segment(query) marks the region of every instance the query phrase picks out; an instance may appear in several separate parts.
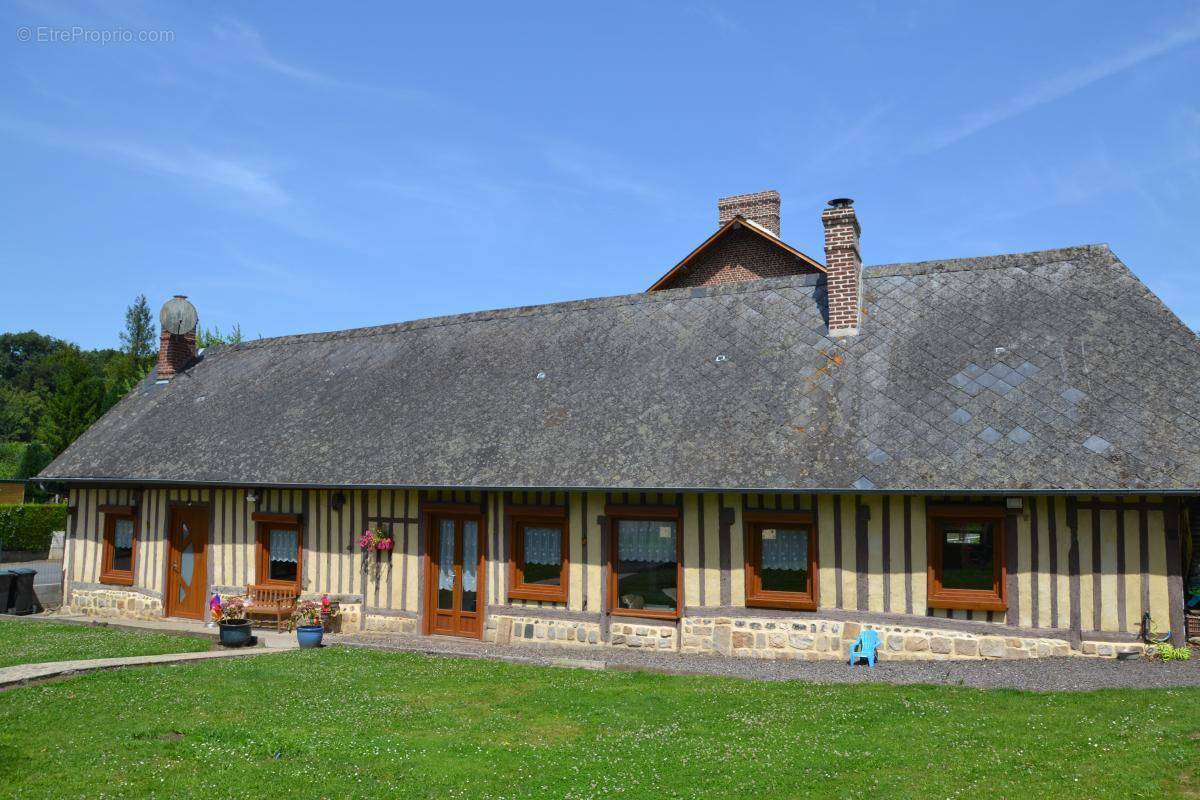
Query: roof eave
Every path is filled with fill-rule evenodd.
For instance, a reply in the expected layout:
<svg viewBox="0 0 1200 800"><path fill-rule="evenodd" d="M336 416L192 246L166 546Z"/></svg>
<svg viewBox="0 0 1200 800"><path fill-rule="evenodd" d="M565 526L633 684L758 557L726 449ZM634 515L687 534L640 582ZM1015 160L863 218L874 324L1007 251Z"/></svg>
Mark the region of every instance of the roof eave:
<svg viewBox="0 0 1200 800"><path fill-rule="evenodd" d="M277 489L375 490L416 490L439 491L452 490L495 491L642 491L813 494L912 495L988 495L992 496L1143 495L1147 494L1173 496L1200 495L1200 487L1156 488L1152 487L1044 488L1040 489L996 487L992 488L940 487L896 488L878 487L869 489L852 487L688 486L593 485L564 485L552 486L530 485L420 484L353 484L218 480L177 480L101 477L49 477L37 476L26 483L109 485L113 486L206 487Z"/></svg>

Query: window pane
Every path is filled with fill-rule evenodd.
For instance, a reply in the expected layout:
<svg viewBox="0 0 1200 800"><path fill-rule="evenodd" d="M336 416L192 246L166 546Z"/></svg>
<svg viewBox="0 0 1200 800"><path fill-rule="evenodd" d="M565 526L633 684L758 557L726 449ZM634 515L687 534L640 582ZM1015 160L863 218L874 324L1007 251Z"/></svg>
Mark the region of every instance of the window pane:
<svg viewBox="0 0 1200 800"><path fill-rule="evenodd" d="M762 528L759 532L761 547L761 558L760 571L762 590L771 591L807 593L809 589L808 580L809 559L808 548L809 542L807 529L794 528Z"/></svg>
<svg viewBox="0 0 1200 800"><path fill-rule="evenodd" d="M269 579L277 581L296 581L298 577L299 556L298 549L298 532L294 529L270 529L268 539Z"/></svg>
<svg viewBox="0 0 1200 800"><path fill-rule="evenodd" d="M994 589L994 524L990 522L949 522L942 523L942 586L947 589L990 590Z"/></svg>
<svg viewBox="0 0 1200 800"><path fill-rule="evenodd" d="M676 523L672 521L648 520L620 520L617 527L618 545L617 582L618 608L669 611L676 610L678 596L676 550Z"/></svg>
<svg viewBox="0 0 1200 800"><path fill-rule="evenodd" d="M523 526L523 583L527 585L561 586L562 553L561 548L562 533L559 528Z"/></svg>
<svg viewBox="0 0 1200 800"><path fill-rule="evenodd" d="M455 542L455 524L453 519L444 519L439 522L438 564L438 595L437 608L451 611L454 607L454 586L455 582L454 561L456 547Z"/></svg>
<svg viewBox="0 0 1200 800"><path fill-rule="evenodd" d="M134 532L132 519L120 518L115 520L112 571L132 571L133 544Z"/></svg>
<svg viewBox="0 0 1200 800"><path fill-rule="evenodd" d="M479 556L478 551L478 523L474 520L463 520L462 559L462 592L461 611L476 612L477 598L477 576Z"/></svg>

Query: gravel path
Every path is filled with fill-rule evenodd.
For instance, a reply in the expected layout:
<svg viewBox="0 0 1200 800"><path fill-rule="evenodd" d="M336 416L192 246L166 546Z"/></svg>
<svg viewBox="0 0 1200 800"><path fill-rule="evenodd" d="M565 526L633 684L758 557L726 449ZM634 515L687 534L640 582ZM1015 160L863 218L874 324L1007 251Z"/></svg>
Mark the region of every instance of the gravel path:
<svg viewBox="0 0 1200 800"><path fill-rule="evenodd" d="M701 674L763 680L799 680L817 683L870 683L955 685L979 688L1007 688L1034 691L1081 691L1110 688L1200 687L1200 660L1164 663L1141 658L1128 661L1080 657L1008 661L990 660L879 662L873 669L863 666L852 668L839 661L778 661L693 654L615 649L591 649L556 646L497 646L473 640L388 634L356 633L329 637L332 643L451 656L475 657L551 666L573 666L599 669L646 670L680 674Z"/></svg>

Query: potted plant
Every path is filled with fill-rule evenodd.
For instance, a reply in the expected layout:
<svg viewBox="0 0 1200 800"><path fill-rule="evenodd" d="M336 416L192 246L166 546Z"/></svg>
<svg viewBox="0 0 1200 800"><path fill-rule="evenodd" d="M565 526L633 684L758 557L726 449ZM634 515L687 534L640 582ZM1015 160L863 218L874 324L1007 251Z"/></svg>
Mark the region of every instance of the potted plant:
<svg viewBox="0 0 1200 800"><path fill-rule="evenodd" d="M213 616L217 618L220 630L220 643L225 646L235 647L248 645L251 638L251 623L246 617L246 602L244 598L238 597L221 600L214 596Z"/></svg>
<svg viewBox="0 0 1200 800"><path fill-rule="evenodd" d="M302 648L315 648L321 645L324 630L322 620L322 603L312 600L303 600L298 603L291 617L291 626L296 631L298 644Z"/></svg>

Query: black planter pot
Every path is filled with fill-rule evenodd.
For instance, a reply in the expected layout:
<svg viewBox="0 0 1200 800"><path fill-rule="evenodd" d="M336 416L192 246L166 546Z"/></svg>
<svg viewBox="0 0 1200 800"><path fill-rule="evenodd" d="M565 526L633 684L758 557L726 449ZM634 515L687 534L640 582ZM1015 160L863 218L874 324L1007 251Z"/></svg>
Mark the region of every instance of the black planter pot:
<svg viewBox="0 0 1200 800"><path fill-rule="evenodd" d="M239 620L223 621L219 623L220 633L220 643L225 646L238 647L247 645L251 638L251 629L250 620Z"/></svg>

